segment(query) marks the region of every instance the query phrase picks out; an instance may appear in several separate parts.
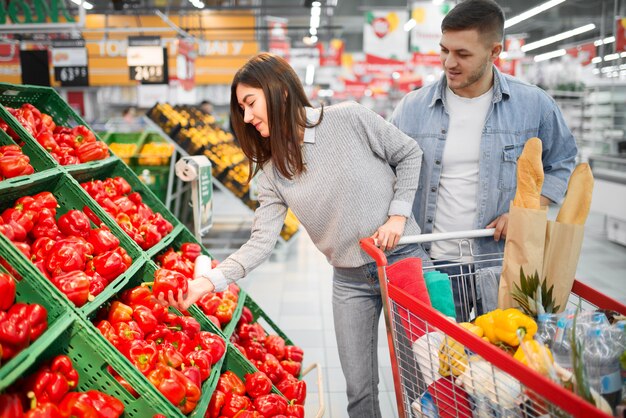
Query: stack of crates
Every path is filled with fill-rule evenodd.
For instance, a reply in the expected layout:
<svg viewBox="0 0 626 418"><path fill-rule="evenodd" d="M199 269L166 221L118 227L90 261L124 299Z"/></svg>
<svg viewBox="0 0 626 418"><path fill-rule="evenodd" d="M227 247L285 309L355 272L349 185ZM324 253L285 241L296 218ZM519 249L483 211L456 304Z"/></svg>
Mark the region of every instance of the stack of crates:
<svg viewBox="0 0 626 418"><path fill-rule="evenodd" d="M78 308L45 277L31 261L11 240L0 233L0 272L10 272L17 282L16 301L41 304L48 311L48 328L36 341L0 367L0 394L24 377L34 372L57 354L68 354L80 376L78 390L97 389L122 401L125 406L124 417L147 417L159 413L169 417L185 417L178 408L168 401L132 363L117 350L99 331L94 324L101 309L108 306L125 290L151 280L158 266L156 262L159 255L171 248L178 251L183 243L198 243L205 255L211 255L186 227L176 219L154 192L142 182L139 176L147 169L166 166L167 157L158 153L148 154L141 151L146 144L159 143L160 137L148 133L138 140L125 137L126 143L136 144L139 151L128 160L134 169L113 153L108 159L67 166L60 166L5 107L17 108L28 102L53 118L57 125L71 127L86 124L52 88L16 85L0 83L0 119L19 135L23 152L30 158L35 174L0 181L0 212L12 207L17 199L43 192L51 192L58 201L57 217L73 209L90 210L99 221L97 225L92 222L92 229L104 225L115 235L132 260L131 266L108 285L99 295ZM94 180L103 180L118 176L124 178L152 211L160 214L173 225L173 229L151 248L143 250L85 190L80 184ZM203 330L212 332L223 338L227 347L225 356L215 364L209 378L203 383L201 400L188 417L203 417L221 372L231 369L240 375L258 370L229 341L245 305L250 308L256 319L264 319L267 326L291 344L289 340L245 292L241 291L232 320L222 328L218 327L194 304L187 313L197 319ZM139 393L134 396L119 384L110 370L115 371ZM17 144L4 131L0 130L0 145Z"/></svg>

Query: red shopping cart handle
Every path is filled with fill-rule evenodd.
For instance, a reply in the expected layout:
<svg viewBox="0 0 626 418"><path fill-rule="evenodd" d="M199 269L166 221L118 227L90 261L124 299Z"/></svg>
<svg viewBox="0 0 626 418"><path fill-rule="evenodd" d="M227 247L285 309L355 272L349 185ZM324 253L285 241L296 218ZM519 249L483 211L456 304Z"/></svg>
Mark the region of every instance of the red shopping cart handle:
<svg viewBox="0 0 626 418"><path fill-rule="evenodd" d="M378 248L375 244L373 238L369 237L370 238L364 238L359 241L361 247L376 263L377 267L387 266L387 259L383 251Z"/></svg>

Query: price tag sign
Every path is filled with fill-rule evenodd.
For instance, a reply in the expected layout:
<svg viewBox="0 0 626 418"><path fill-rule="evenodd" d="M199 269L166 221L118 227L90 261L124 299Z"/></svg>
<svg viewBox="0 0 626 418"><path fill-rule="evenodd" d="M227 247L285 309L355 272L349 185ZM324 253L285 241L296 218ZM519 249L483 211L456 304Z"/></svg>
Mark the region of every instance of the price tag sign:
<svg viewBox="0 0 626 418"><path fill-rule="evenodd" d="M62 86L88 86L88 63L87 52L84 39L69 39L65 40L54 40L52 46L52 61L54 69L55 80L61 83Z"/></svg>
<svg viewBox="0 0 626 418"><path fill-rule="evenodd" d="M205 155L200 156L190 156L181 158L175 165L176 174L182 181L191 182L192 190L192 203L194 222L194 234L200 240L209 231L213 224L213 216L212 191L213 187L211 169L211 162Z"/></svg>
<svg viewBox="0 0 626 418"><path fill-rule="evenodd" d="M129 76L131 80L137 81L143 84L168 84L167 63L167 50L161 46L161 38L157 36L137 36L128 38L127 59L129 70Z"/></svg>

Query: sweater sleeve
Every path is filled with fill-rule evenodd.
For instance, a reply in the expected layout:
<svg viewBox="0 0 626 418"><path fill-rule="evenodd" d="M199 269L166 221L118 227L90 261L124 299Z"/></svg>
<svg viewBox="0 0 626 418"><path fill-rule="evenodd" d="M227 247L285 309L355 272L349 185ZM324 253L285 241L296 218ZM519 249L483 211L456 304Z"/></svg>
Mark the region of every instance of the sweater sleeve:
<svg viewBox="0 0 626 418"><path fill-rule="evenodd" d="M256 209L253 222L250 239L238 250L217 266L229 284L244 277L252 270L265 261L271 255L284 222L288 208L274 189L270 181L265 173L260 172L258 179L259 199L260 206Z"/></svg>
<svg viewBox="0 0 626 418"><path fill-rule="evenodd" d="M374 112L360 105L355 105L355 111L363 130L373 152L379 157L388 162L391 166L395 167L396 179L394 186L394 196L389 206L388 216L398 215L410 217L413 203L419 180L423 153L417 142L405 134L393 125Z"/></svg>

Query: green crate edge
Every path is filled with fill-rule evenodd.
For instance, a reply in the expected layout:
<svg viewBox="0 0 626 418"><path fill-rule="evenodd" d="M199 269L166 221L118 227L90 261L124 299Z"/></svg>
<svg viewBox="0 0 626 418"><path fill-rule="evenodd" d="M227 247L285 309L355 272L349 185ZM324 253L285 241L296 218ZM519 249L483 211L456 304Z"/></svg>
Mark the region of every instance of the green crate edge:
<svg viewBox="0 0 626 418"><path fill-rule="evenodd" d="M254 322L257 322L259 317L263 318L272 329L275 333L284 339L286 345L296 345L278 326L263 310L252 298L249 294L246 293L246 297L244 302L244 306L248 307L251 311L254 318Z"/></svg>

